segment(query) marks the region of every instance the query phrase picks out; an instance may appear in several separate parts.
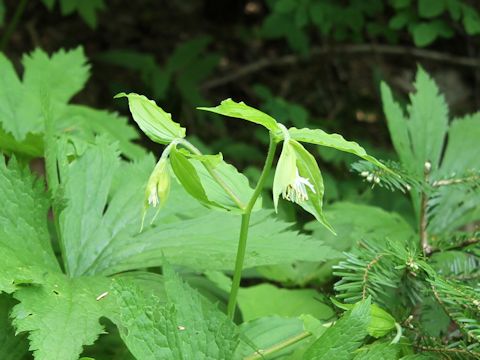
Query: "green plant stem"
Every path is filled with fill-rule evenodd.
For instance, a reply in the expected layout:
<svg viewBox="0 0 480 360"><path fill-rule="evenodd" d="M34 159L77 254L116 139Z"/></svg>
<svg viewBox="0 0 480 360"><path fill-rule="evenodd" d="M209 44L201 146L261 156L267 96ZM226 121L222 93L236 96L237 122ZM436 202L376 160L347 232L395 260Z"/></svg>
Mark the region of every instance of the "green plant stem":
<svg viewBox="0 0 480 360"><path fill-rule="evenodd" d="M20 1L15 10L15 12L4 33L0 41L0 51L4 51L7 44L11 36L15 30L22 15L26 7L28 0L20 0Z"/></svg>
<svg viewBox="0 0 480 360"><path fill-rule="evenodd" d="M223 180L217 173L213 167L207 163L203 163L204 166L209 173L212 177L223 189L230 197L241 210L243 210L247 207L241 201ZM184 146L195 154L198 155L203 155L195 146L185 139L181 139L178 143Z"/></svg>
<svg viewBox="0 0 480 360"><path fill-rule="evenodd" d="M282 350L289 346L294 344L312 335L309 331L305 331L280 343L274 345L268 348L263 350L259 350L253 354L248 356L243 359L245 360L249 360L264 359L266 356Z"/></svg>
<svg viewBox="0 0 480 360"><path fill-rule="evenodd" d="M257 200L263 189L266 180L271 169L277 144L272 133L270 133L270 142L266 160L261 174L254 191L248 203L242 216L241 226L236 258L234 273L231 290L228 303L227 312L229 318L233 320L235 312L237 297L240 285L244 261L248 236L250 218L252 210Z"/></svg>

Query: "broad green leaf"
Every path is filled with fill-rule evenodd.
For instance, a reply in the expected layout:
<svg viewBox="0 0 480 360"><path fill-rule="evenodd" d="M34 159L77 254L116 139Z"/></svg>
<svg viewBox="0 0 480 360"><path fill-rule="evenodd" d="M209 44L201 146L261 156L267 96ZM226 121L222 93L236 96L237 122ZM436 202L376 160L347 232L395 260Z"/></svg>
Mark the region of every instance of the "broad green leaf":
<svg viewBox="0 0 480 360"><path fill-rule="evenodd" d="M103 331L103 327L99 324L99 317L111 314L110 299L108 295L98 300L100 295L109 290L109 281L105 278L69 278L59 273L48 273L44 275L43 285L24 287L15 292L13 297L21 302L14 307L12 313L13 323L18 333L29 331L30 348L34 353L36 360L77 360L84 345L91 345Z"/></svg>
<svg viewBox="0 0 480 360"><path fill-rule="evenodd" d="M413 155L413 163L407 163L403 164L418 174L422 174L425 161L431 161L433 170L438 168L443 144L448 127L448 109L443 95L440 94L437 86L433 79L420 67L417 72L416 78L414 84L416 92L410 95L410 99L411 105L407 107L409 119L402 125L407 128L410 139L409 146ZM388 123L394 121L398 122L400 119L392 119L390 115L395 116L399 114L386 114ZM391 138L394 138L399 134L395 133L390 129ZM401 159L403 154L399 153Z"/></svg>
<svg viewBox="0 0 480 360"><path fill-rule="evenodd" d="M34 50L33 52L23 57L23 63L25 70L23 76L23 85L39 99L45 96L49 97L52 103L58 103L63 104L68 103L73 96L83 88L89 77L89 71L90 67L87 62L83 49L80 47L69 51L61 50L55 53L50 58L46 53L39 49Z"/></svg>
<svg viewBox="0 0 480 360"><path fill-rule="evenodd" d="M166 304L162 304L154 297L146 297L142 295L139 289L120 283L114 286L114 292L117 296L120 313L119 327L121 335L128 347L137 358L142 360L173 359L231 359L238 342L238 334L235 326L217 307L201 297L199 293L188 286L168 267L164 267L165 285L168 300Z"/></svg>
<svg viewBox="0 0 480 360"><path fill-rule="evenodd" d="M23 57L24 73L22 82L18 77L11 63L4 55L0 53L0 147L3 151L16 153L33 157L42 157L44 149L44 116L46 112L52 116L56 134L68 134L72 137L78 137L83 140L92 140L96 134L106 134L120 143L120 149L129 158L136 159L145 152L140 146L130 142L138 137L133 128L128 125L125 118L120 118L113 114L96 110L83 106L68 105L68 101L84 86L89 75L89 65L81 47L68 51L61 50L50 56L39 49Z"/></svg>
<svg viewBox="0 0 480 360"><path fill-rule="evenodd" d="M336 149L345 152L351 153L360 157L380 167L385 168L385 166L372 156L368 155L364 149L355 142L345 140L340 134L329 134L319 129L311 129L305 128L301 129L291 128L287 131L289 131L291 138L299 142L305 142Z"/></svg>
<svg viewBox="0 0 480 360"><path fill-rule="evenodd" d="M433 18L439 16L443 12L447 9L445 9L447 1L443 0L419 0L418 4L418 8L419 14L422 17L429 18Z"/></svg>
<svg viewBox="0 0 480 360"><path fill-rule="evenodd" d="M14 303L9 297L4 294L0 295L0 358L3 360L23 360L28 351L28 344L24 335L16 335L10 319L9 314Z"/></svg>
<svg viewBox="0 0 480 360"><path fill-rule="evenodd" d="M388 342L376 342L363 347L355 351L356 354L353 360L395 360L399 359L400 350L400 346L397 344L391 344Z"/></svg>
<svg viewBox="0 0 480 360"><path fill-rule="evenodd" d="M285 356L295 350L298 346L304 343L302 339L311 337L305 329L302 320L298 318L284 318L276 316L264 317L242 323L239 328L240 332L240 343L235 353L235 359L242 359L261 353L265 354L268 349L278 347L279 345L286 344L295 339L299 338L299 341L289 345L282 351L276 351L274 356L277 357Z"/></svg>
<svg viewBox="0 0 480 360"><path fill-rule="evenodd" d="M221 102L221 104L215 107L199 107L198 109L212 112L220 114L225 116L243 119L261 125L265 127L269 130L273 132L280 130L277 123L275 119L268 115L254 108L247 105L243 102L236 102L231 99L226 99Z"/></svg>
<svg viewBox="0 0 480 360"><path fill-rule="evenodd" d="M376 304L370 304L370 321L367 328L368 334L376 338L382 337L386 335L394 329L395 329L395 318ZM335 305L345 310L351 310L356 306L353 304L344 304L337 302L339 301L332 300Z"/></svg>
<svg viewBox="0 0 480 360"><path fill-rule="evenodd" d="M342 317L317 340L312 345L305 354L305 358L311 360L319 360L323 359L334 360L344 360L353 359L355 355L354 351L360 347L362 341L367 335L367 328L370 321L370 300L369 299L356 304L354 308L345 313Z"/></svg>
<svg viewBox="0 0 480 360"><path fill-rule="evenodd" d="M80 105L69 105L59 116L56 126L58 133L67 134L86 141L93 141L95 135L100 135L108 136L113 140L118 142L119 149L128 159L137 160L143 158L146 152L144 148L132 142L138 138L138 134L136 130L128 124L128 119L115 113L95 109Z"/></svg>
<svg viewBox="0 0 480 360"><path fill-rule="evenodd" d="M214 203L228 210L236 212L240 212L239 207L235 201L225 191L218 183L204 165L204 160L192 158L191 163L195 168L199 176L201 183L210 202ZM243 206L247 204L255 190L250 187L248 179L233 166L222 160L218 162L213 171L221 180L225 185L235 196ZM254 211L261 208L261 198L260 196L254 207Z"/></svg>
<svg viewBox="0 0 480 360"><path fill-rule="evenodd" d="M68 251L64 260L67 273L72 276L78 276L83 274L91 261L90 255L96 252L109 237L109 229L102 224L102 215L106 207L109 190L116 170L119 164L115 147L107 143L105 139L99 139L96 145L86 150L80 158L68 164L61 173L61 179L64 189L64 196L68 203L59 216L59 220L62 244Z"/></svg>
<svg viewBox="0 0 480 360"><path fill-rule="evenodd" d="M28 132L38 132L41 128L39 101L34 94L27 90L18 77L10 61L4 55L0 53L0 122L4 130L12 135L16 140L21 141L25 139Z"/></svg>
<svg viewBox="0 0 480 360"><path fill-rule="evenodd" d="M309 314L319 319L326 320L334 316L334 312L330 307L319 300L320 295L317 291L310 289L302 289L296 290L282 289L270 284L262 284L254 286L240 289L238 297L238 303L244 321L250 321L261 317L277 315L284 317L297 317L303 314Z"/></svg>
<svg viewBox="0 0 480 360"><path fill-rule="evenodd" d="M313 221L306 224L305 229L313 232L313 238L320 239L339 251L347 251L361 241L370 240L381 243L385 243L387 239L404 244L413 244L418 239L415 230L399 215L395 213L386 211L378 207L367 205L362 205L345 202L337 202L325 210L325 217L335 230L338 236L333 235L317 222Z"/></svg>
<svg viewBox="0 0 480 360"><path fill-rule="evenodd" d="M153 141L162 144L167 144L176 139L185 137L185 128L183 128L177 123L173 121L170 114L166 112L153 101L145 97L145 96L134 93L127 94L125 93L120 93L115 96L115 98L127 97L129 103L129 107L133 117L143 132Z"/></svg>
<svg viewBox="0 0 480 360"><path fill-rule="evenodd" d="M28 169L21 168L15 160L11 159L7 166L3 157L0 157L0 196L3 204L0 210L0 253L2 260L0 275L0 291L14 292L16 282L33 282L38 275L35 271L39 268L49 271L59 271L59 266L51 247L49 234L46 221L49 207L49 201L43 189L43 183L35 179L30 173Z"/></svg>
<svg viewBox="0 0 480 360"><path fill-rule="evenodd" d="M171 165L176 177L186 191L193 197L206 206L221 207L221 205L209 200L201 181L197 171L195 167L182 152L178 151L175 147L171 149L170 157Z"/></svg>
<svg viewBox="0 0 480 360"><path fill-rule="evenodd" d="M414 163L414 159L413 150L411 145L411 141L409 137L408 127L406 126L407 120L401 106L394 100L391 89L389 87L386 83L382 82L381 85L381 90L383 109L387 119L387 123L393 145L399 157L404 165L411 167Z"/></svg>

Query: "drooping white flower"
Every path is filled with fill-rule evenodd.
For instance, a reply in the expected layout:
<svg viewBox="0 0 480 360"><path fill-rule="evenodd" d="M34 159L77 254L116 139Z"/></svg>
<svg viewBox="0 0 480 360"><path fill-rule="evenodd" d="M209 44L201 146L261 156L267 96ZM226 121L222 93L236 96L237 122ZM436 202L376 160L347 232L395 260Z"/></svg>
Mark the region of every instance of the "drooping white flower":
<svg viewBox="0 0 480 360"><path fill-rule="evenodd" d="M155 167L148 181L146 191L146 197L148 205L155 207L161 205L165 202L170 190L170 175L168 167L168 162L166 158L161 158Z"/></svg>
<svg viewBox="0 0 480 360"><path fill-rule="evenodd" d="M301 177L298 172L298 168L295 168L296 173L292 183L288 184L282 191L282 197L287 200L295 203L300 204L308 200L307 186L313 193L316 193L314 187L310 182L308 178Z"/></svg>

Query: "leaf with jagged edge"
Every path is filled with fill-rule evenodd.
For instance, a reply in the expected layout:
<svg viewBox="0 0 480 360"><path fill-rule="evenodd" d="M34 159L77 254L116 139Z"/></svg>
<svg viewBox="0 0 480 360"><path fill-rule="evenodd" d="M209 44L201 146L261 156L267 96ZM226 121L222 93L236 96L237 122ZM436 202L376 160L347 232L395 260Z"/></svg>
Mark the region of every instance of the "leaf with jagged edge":
<svg viewBox="0 0 480 360"><path fill-rule="evenodd" d="M344 360L353 359L355 355L354 351L360 347L364 338L368 335L367 328L370 322L370 298L356 304L354 308L345 313L341 318L312 344L305 354L305 358L311 360L319 360L323 359L334 360Z"/></svg>
<svg viewBox="0 0 480 360"><path fill-rule="evenodd" d="M54 254L51 248L49 234L46 221L49 204L48 198L43 189L43 183L32 176L28 169L20 167L15 159L11 159L7 165L4 159L0 154L0 196L2 203L0 210L0 254L2 259L0 275L0 291L11 292L15 291L17 283L35 282L38 275L38 269L45 269L42 271L58 271L59 267Z"/></svg>
<svg viewBox="0 0 480 360"><path fill-rule="evenodd" d="M451 123L448 135L448 141L441 167L436 173L432 174L432 181L467 178L467 181L437 188L433 193L429 202L429 233L440 234L480 219L480 193L478 189L480 182L480 159L478 155L480 148L478 140L480 136L480 113L476 113L460 119L456 119Z"/></svg>
<svg viewBox="0 0 480 360"><path fill-rule="evenodd" d="M231 359L238 342L238 334L235 325L214 305L210 303L197 292L181 280L169 266L164 266L165 286L167 297L167 304L162 304L156 297L144 297L138 288L119 282L113 286L120 310L119 327L121 336L133 354L139 359L145 360L170 359Z"/></svg>
<svg viewBox="0 0 480 360"><path fill-rule="evenodd" d="M30 341L30 348L34 353L36 360L77 360L84 345L91 345L104 331L99 319L104 316L113 317L113 308L110 304L110 297L106 296L100 300L100 296L108 291L110 287L110 280L102 277L91 277L69 278L60 273L49 273L43 276L42 285L33 285L19 289L13 295L20 303L14 307L11 315L17 332L28 332L28 337Z"/></svg>
<svg viewBox="0 0 480 360"><path fill-rule="evenodd" d="M0 359L5 360L23 360L28 351L28 344L24 335L16 335L10 321L9 314L14 303L11 298L10 298L4 294L0 294Z"/></svg>
<svg viewBox="0 0 480 360"><path fill-rule="evenodd" d="M0 148L5 151L10 151L23 154L31 157L42 157L43 153L44 113L48 112L54 116L55 127L57 133L68 133L82 137L88 136L91 141L95 134L106 133L120 143L120 148L128 158L136 159L145 152L141 148L130 141L138 137L136 131L126 123L126 119L104 112L81 106L72 106L67 104L75 94L83 88L89 76L89 66L82 48L77 48L69 51L61 50L50 56L41 50L37 49L23 57L24 73L21 81L11 63L4 55L0 53L0 123L2 128L0 132Z"/></svg>
<svg viewBox="0 0 480 360"><path fill-rule="evenodd" d="M434 172L439 166L443 143L448 129L448 109L444 96L440 93L435 81L419 66L416 76L414 85L417 92L410 94L410 104L407 108L407 115L403 111L393 98L389 87L383 83L381 89L384 108L391 137L395 148L404 166L415 174L423 174L424 163L430 160Z"/></svg>
<svg viewBox="0 0 480 360"><path fill-rule="evenodd" d="M92 343L103 330L98 321L101 316L109 315L110 311L107 307L109 299L96 300L99 295L109 289L109 280L105 278L68 278L62 274L58 263L52 250L47 225L47 216L50 203L42 183L34 178L28 169L21 168L12 158L7 166L2 158L0 165L0 196L3 202L0 212L0 252L2 256L0 267L0 292L13 292L13 297L20 302L13 309L11 317L18 333L29 331L30 349L34 351L37 360L56 360L77 359L81 351L83 345Z"/></svg>

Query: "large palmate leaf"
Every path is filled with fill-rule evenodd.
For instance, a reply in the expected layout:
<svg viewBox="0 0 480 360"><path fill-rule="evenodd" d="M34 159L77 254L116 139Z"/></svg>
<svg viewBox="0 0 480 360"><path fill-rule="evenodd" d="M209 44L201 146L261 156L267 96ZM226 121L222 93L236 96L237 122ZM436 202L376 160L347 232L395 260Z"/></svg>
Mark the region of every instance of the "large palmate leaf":
<svg viewBox="0 0 480 360"><path fill-rule="evenodd" d="M231 359L238 342L238 335L235 325L215 306L209 303L196 291L191 288L178 277L169 267L164 267L165 286L167 297L167 303L162 303L155 297L145 297L139 289L120 282L114 286L114 291L117 296L120 310L120 317L118 321L121 335L127 345L136 358L143 360L172 359L178 360L197 359Z"/></svg>
<svg viewBox="0 0 480 360"><path fill-rule="evenodd" d="M49 203L41 182L35 180L27 169L21 169L13 159L8 166L2 160L0 167L0 196L4 202L0 215L0 252L2 259L0 266L0 292L11 292L20 303L13 308L12 317L17 332L29 332L30 347L38 360L67 359L77 360L83 345L92 343L103 330L98 321L99 317L110 314L104 307L108 302L108 298L98 302L96 298L110 287L107 278L94 278L72 279L63 275L51 248L47 223Z"/></svg>
<svg viewBox="0 0 480 360"><path fill-rule="evenodd" d="M17 75L15 70L10 62L4 55L0 53L0 148L5 151L19 153L34 157L39 157L43 155L43 134L45 130L44 121L46 114L53 117L56 133L67 133L71 135L92 139L95 134L103 133L118 141L121 145L122 152L129 158L136 158L145 152L139 147L130 142L137 137L137 132L126 124L126 120L108 112L99 112L83 106L72 106L68 104L72 97L83 88L89 76L89 67L83 51L81 47L68 51L61 50L55 53L51 57L39 49L23 57L24 72L22 81Z"/></svg>
<svg viewBox="0 0 480 360"><path fill-rule="evenodd" d="M174 183L167 203L150 226L139 232L142 215L145 184L154 165L153 158L147 157L139 163L121 163L113 147L104 141L100 141L97 146L88 149L62 170L65 193L68 201L61 217L61 227L64 231L64 244L69 248L68 265L71 275L96 274L106 275L133 269L162 265L163 254L172 263L190 266L200 269L232 269L234 264L240 217L234 214L206 210L203 206L191 199L181 187ZM290 225L273 217L272 211L262 210L255 213L252 219L245 267L293 262L297 260L320 261L338 256L337 252L326 246L322 242L288 229Z"/></svg>
<svg viewBox="0 0 480 360"><path fill-rule="evenodd" d="M381 89L384 108L391 137L395 148L402 162L411 172L419 175L423 174L424 163L427 161L431 162L433 171L439 167L443 143L448 127L448 109L444 99L434 81L423 69L419 67L414 84L416 92L410 95L411 104L407 108L407 114L405 114L398 104L394 101L391 91L387 85L382 83Z"/></svg>

